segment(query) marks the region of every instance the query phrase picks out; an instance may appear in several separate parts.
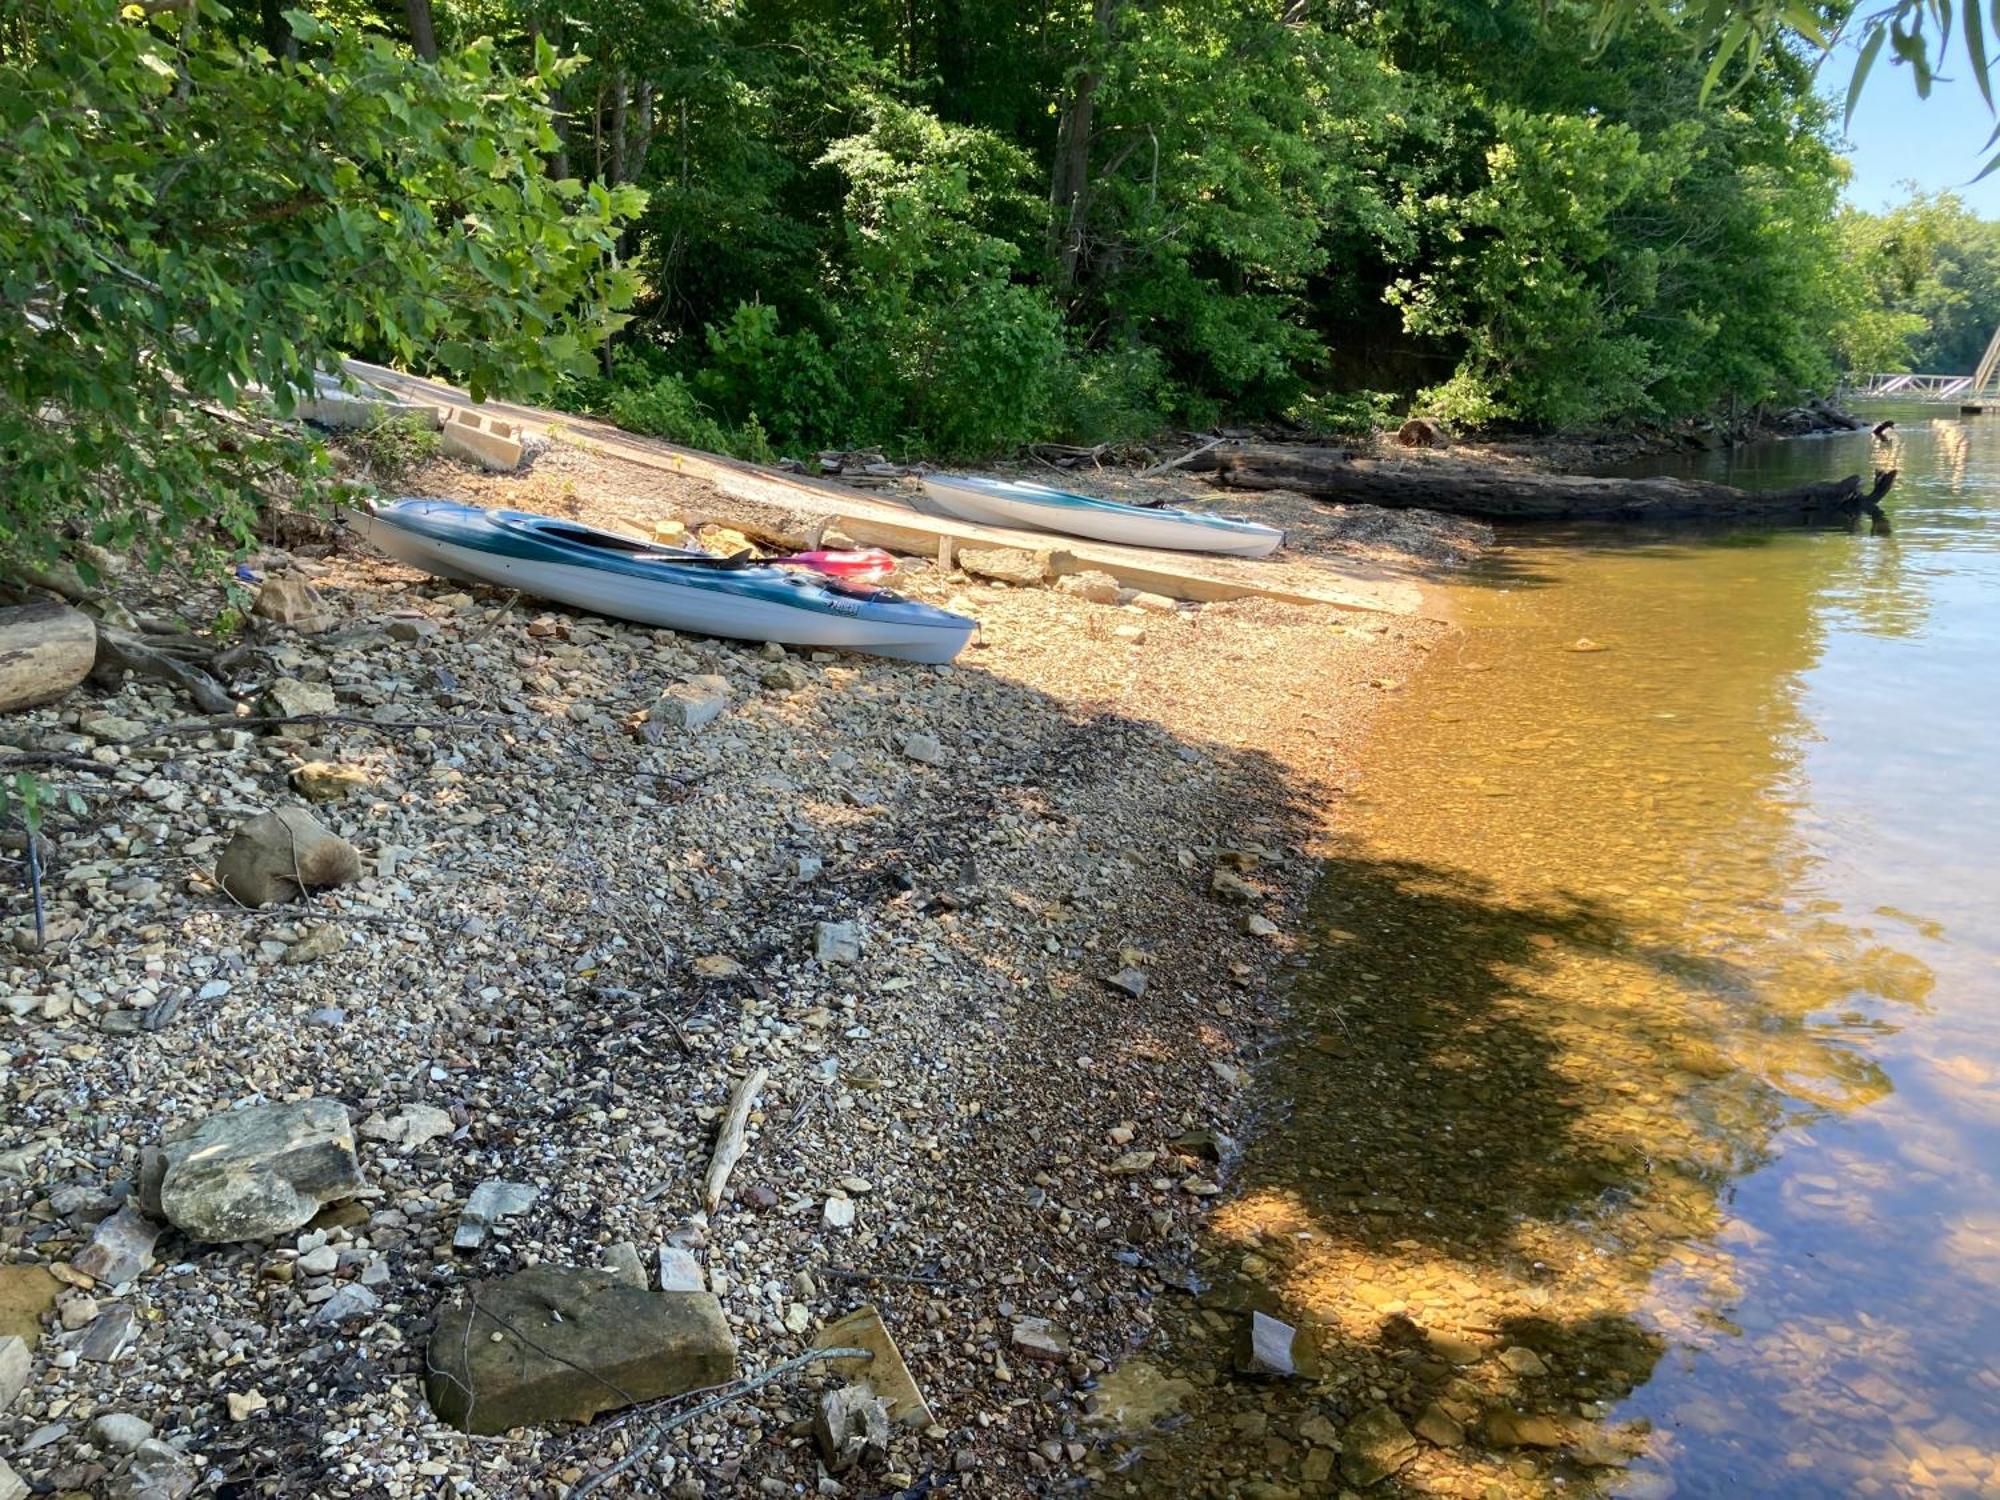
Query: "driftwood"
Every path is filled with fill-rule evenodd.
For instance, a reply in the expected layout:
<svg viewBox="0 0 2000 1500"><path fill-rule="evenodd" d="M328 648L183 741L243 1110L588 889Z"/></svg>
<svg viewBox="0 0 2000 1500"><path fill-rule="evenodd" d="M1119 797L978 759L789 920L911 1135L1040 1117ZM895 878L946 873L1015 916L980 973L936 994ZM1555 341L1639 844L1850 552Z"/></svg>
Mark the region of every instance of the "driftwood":
<svg viewBox="0 0 2000 1500"><path fill-rule="evenodd" d="M1216 483L1229 488L1296 491L1319 499L1394 508L1418 507L1501 520L1551 520L1598 518L1637 522L1717 518L1805 521L1850 516L1875 509L1896 478L1894 469L1876 474L1872 489L1865 489L1860 476L1769 492L1746 491L1714 483L1666 478L1592 477L1426 463L1401 463L1349 458L1343 450L1305 446L1243 445L1216 450L1191 466L1206 469Z"/></svg>
<svg viewBox="0 0 2000 1500"><path fill-rule="evenodd" d="M703 1199L706 1210L713 1212L720 1204L732 1170L747 1148L745 1138L748 1116L768 1078L768 1070L758 1066L739 1085L732 1098L720 1130L704 1183Z"/></svg>
<svg viewBox="0 0 2000 1500"><path fill-rule="evenodd" d="M56 604L35 604L0 610L0 712L50 702L76 687L92 669L96 644L96 623L82 612Z"/></svg>
<svg viewBox="0 0 2000 1500"><path fill-rule="evenodd" d="M142 640L105 626L95 633L95 670L108 680L114 680L123 671L169 681L180 687L201 710L212 715L231 715L237 702L204 668L182 657L192 655L194 650L176 650L171 642Z"/></svg>

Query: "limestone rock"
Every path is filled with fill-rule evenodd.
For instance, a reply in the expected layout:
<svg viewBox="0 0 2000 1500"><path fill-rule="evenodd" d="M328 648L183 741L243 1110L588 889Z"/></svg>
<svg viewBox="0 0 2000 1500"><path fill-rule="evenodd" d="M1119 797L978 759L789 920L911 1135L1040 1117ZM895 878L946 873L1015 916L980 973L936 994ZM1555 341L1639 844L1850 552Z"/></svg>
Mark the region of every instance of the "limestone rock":
<svg viewBox="0 0 2000 1500"><path fill-rule="evenodd" d="M409 1104L392 1116L386 1118L377 1113L362 1121L356 1130L362 1138L384 1142L399 1151L410 1151L438 1137L450 1135L456 1127L451 1115L445 1110L426 1104Z"/></svg>
<svg viewBox="0 0 2000 1500"><path fill-rule="evenodd" d="M303 579L290 577L272 577L261 586L252 605L252 614L309 633L323 631L334 623L333 612L322 597Z"/></svg>
<svg viewBox="0 0 2000 1500"><path fill-rule="evenodd" d="M460 1250L477 1249L482 1245L490 1229L502 1220L525 1212L539 1197L539 1189L531 1184L511 1183L492 1178L480 1183L473 1191L463 1209L453 1240L453 1248Z"/></svg>
<svg viewBox="0 0 2000 1500"><path fill-rule="evenodd" d="M730 701L729 685L725 678L715 675L701 675L669 686L648 710L647 717L649 723L660 728L681 731L697 731L721 715Z"/></svg>
<svg viewBox="0 0 2000 1500"><path fill-rule="evenodd" d="M840 1474L860 1464L885 1457L889 1443L890 1425L885 1404L866 1383L837 1388L821 1395L815 1418L815 1433L829 1473Z"/></svg>
<svg viewBox="0 0 2000 1500"><path fill-rule="evenodd" d="M1173 614L1179 611L1179 603L1169 596L1143 591L1135 594L1128 602L1131 606L1150 612L1164 614Z"/></svg>
<svg viewBox="0 0 2000 1500"><path fill-rule="evenodd" d="M287 947L281 961L289 966L315 961L338 953L346 944L346 933L337 923L325 922L311 925L297 941Z"/></svg>
<svg viewBox="0 0 2000 1500"><path fill-rule="evenodd" d="M815 926L814 956L821 964L856 963L862 954L859 926L850 922L835 923L821 922Z"/></svg>
<svg viewBox="0 0 2000 1500"><path fill-rule="evenodd" d="M322 684L306 682L290 678L279 678L269 686L260 701L260 711L268 716L288 718L334 714L337 710L337 701L331 688Z"/></svg>
<svg viewBox="0 0 2000 1500"><path fill-rule="evenodd" d="M79 732L102 742L120 743L135 739L146 732L148 726L143 722L110 714L97 714L84 717L78 725Z"/></svg>
<svg viewBox="0 0 2000 1500"><path fill-rule="evenodd" d="M825 1366L830 1373L852 1379L863 1379L885 1401L891 1421L900 1426L920 1430L934 1425L934 1415L909 1371L898 1346L873 1304L863 1306L821 1329L812 1342L815 1348L860 1348L871 1352L870 1360L828 1360Z"/></svg>
<svg viewBox="0 0 2000 1500"><path fill-rule="evenodd" d="M1059 1361L1066 1358L1070 1350L1070 1340L1067 1332L1044 1317L1025 1317L1015 1322L1010 1333L1010 1343L1016 1351L1030 1358L1048 1361Z"/></svg>
<svg viewBox="0 0 2000 1500"><path fill-rule="evenodd" d="M359 766L316 759L302 764L292 771L290 779L293 788L310 801L325 802L341 800L354 791L366 789L372 781L367 772Z"/></svg>
<svg viewBox="0 0 2000 1500"><path fill-rule="evenodd" d="M1032 551L1020 548L960 548L956 554L957 565L967 574L1024 587L1040 587L1052 574L1052 554L1046 550Z"/></svg>
<svg viewBox="0 0 2000 1500"><path fill-rule="evenodd" d="M760 684L767 690L777 692L793 692L805 688L811 681L810 675L804 667L788 662L779 662L765 668L760 675Z"/></svg>
<svg viewBox="0 0 2000 1500"><path fill-rule="evenodd" d="M1249 904L1259 899L1260 893L1252 886L1232 871L1219 867L1212 874L1210 886L1211 894L1223 901L1235 904Z"/></svg>
<svg viewBox="0 0 2000 1500"><path fill-rule="evenodd" d="M1438 1447L1458 1447L1464 1440L1464 1428L1440 1404L1433 1402L1427 1406L1414 1425L1414 1433Z"/></svg>
<svg viewBox="0 0 2000 1500"><path fill-rule="evenodd" d="M1129 965L1104 978L1103 982L1113 988L1121 991L1136 999L1143 997L1149 985L1149 974L1145 969Z"/></svg>
<svg viewBox="0 0 2000 1500"><path fill-rule="evenodd" d="M927 733L911 733L903 738L901 745L902 754L907 758L925 765L936 766L942 764L945 758L944 748L936 737Z"/></svg>
<svg viewBox="0 0 2000 1500"><path fill-rule="evenodd" d="M217 881L232 897L246 906L259 907L296 897L302 889L319 890L345 885L360 877L361 867L358 852L346 841L323 827L304 808L286 807L261 814L240 826L215 867Z"/></svg>
<svg viewBox="0 0 2000 1500"><path fill-rule="evenodd" d="M1060 578L1056 586L1061 592L1098 604L1114 604L1118 602L1121 587L1112 575L1096 570L1087 570Z"/></svg>
<svg viewBox="0 0 2000 1500"><path fill-rule="evenodd" d="M169 1444L154 1438L141 1443L132 1458L130 1468L110 1493L121 1500L182 1500L193 1492L198 1476L192 1461Z"/></svg>
<svg viewBox="0 0 2000 1500"><path fill-rule="evenodd" d="M1535 1351L1524 1346L1516 1345L1504 1349L1499 1356L1499 1362L1516 1375L1531 1377L1547 1375L1548 1366Z"/></svg>
<svg viewBox="0 0 2000 1500"><path fill-rule="evenodd" d="M164 1171L158 1198L164 1217L196 1240L223 1243L269 1237L304 1226L325 1204L351 1198L362 1190L353 1129L346 1108L331 1099L314 1098L295 1103L270 1104L214 1115L163 1140Z"/></svg>
<svg viewBox="0 0 2000 1500"><path fill-rule="evenodd" d="M30 1493L28 1486L4 1459L0 1459L0 1500L24 1500Z"/></svg>
<svg viewBox="0 0 2000 1500"><path fill-rule="evenodd" d="M27 1341L17 1336L0 1337L0 1414L10 1408L29 1382L32 1362L31 1351Z"/></svg>
<svg viewBox="0 0 2000 1500"><path fill-rule="evenodd" d="M707 1290L705 1277L700 1263L689 1250L676 1246L664 1246L659 1249L657 1258L659 1289L664 1292L701 1292Z"/></svg>
<svg viewBox="0 0 2000 1500"><path fill-rule="evenodd" d="M134 1280L154 1264L153 1248L164 1227L143 1214L134 1205L128 1204L98 1225L89 1244L71 1260L72 1267L99 1282L115 1286Z"/></svg>
<svg viewBox="0 0 2000 1500"><path fill-rule="evenodd" d="M541 1265L472 1286L466 1301L442 1311L429 1344L429 1401L441 1419L463 1431L485 1435L549 1421L586 1421L601 1412L729 1381L735 1374L735 1346L718 1300L708 1293L652 1292L623 1284L611 1273Z"/></svg>
<svg viewBox="0 0 2000 1500"><path fill-rule="evenodd" d="M1343 1476L1353 1485L1365 1488L1378 1483L1408 1463L1418 1450L1418 1445L1395 1412L1386 1405L1376 1405L1367 1409L1350 1424L1343 1435L1340 1465Z"/></svg>
<svg viewBox="0 0 2000 1500"><path fill-rule="evenodd" d="M119 1302L105 1311L91 1323L75 1347L75 1351L82 1360L98 1363L114 1363L136 1343L140 1331L137 1312L129 1302Z"/></svg>
<svg viewBox="0 0 2000 1500"><path fill-rule="evenodd" d="M154 1429L150 1423L134 1415L114 1412L101 1415L92 1422L91 1433L93 1441L100 1447L119 1453L136 1453L139 1447L154 1436Z"/></svg>
<svg viewBox="0 0 2000 1500"><path fill-rule="evenodd" d="M315 1326L334 1327L374 1314L379 1308L379 1299L370 1288L357 1284L348 1284L341 1287L315 1310L311 1321Z"/></svg>
<svg viewBox="0 0 2000 1500"><path fill-rule="evenodd" d="M1551 1449L1561 1447L1567 1439L1562 1427L1547 1415L1517 1413L1502 1409L1487 1411L1482 1422L1482 1437L1489 1448L1504 1449L1527 1447Z"/></svg>
<svg viewBox="0 0 2000 1500"><path fill-rule="evenodd" d="M600 1268L623 1284L645 1290L650 1285L636 1245L628 1240L608 1246L603 1254Z"/></svg>

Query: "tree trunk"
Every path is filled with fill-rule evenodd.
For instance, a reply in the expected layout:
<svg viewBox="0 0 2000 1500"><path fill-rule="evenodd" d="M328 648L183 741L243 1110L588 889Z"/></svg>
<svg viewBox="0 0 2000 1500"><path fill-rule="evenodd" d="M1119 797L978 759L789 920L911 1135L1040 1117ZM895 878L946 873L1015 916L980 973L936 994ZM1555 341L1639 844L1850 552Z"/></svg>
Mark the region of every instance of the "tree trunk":
<svg viewBox="0 0 2000 1500"><path fill-rule="evenodd" d="M635 104L635 120L626 153L623 182L637 182L644 173L655 131L656 119L656 87L651 81L643 81L637 85Z"/></svg>
<svg viewBox="0 0 2000 1500"><path fill-rule="evenodd" d="M1418 507L1501 520L1614 519L1624 521L1753 518L1781 521L1853 515L1873 509L1893 485L1895 470L1877 473L1872 491L1864 488L1861 476L1768 492L1746 491L1718 484L1663 478L1614 478L1536 473L1420 462L1404 463L1349 459L1342 450L1302 446L1246 445L1213 449L1189 461L1187 469L1208 472L1219 486L1258 490L1290 490L1324 500L1399 508Z"/></svg>
<svg viewBox="0 0 2000 1500"><path fill-rule="evenodd" d="M259 0L259 19L260 39L266 50L276 57L297 61L299 52L297 39L284 15L286 7L283 0Z"/></svg>
<svg viewBox="0 0 2000 1500"><path fill-rule="evenodd" d="M433 20L431 0L404 0L407 20L413 47L418 57L426 62L436 63L439 55Z"/></svg>
<svg viewBox="0 0 2000 1500"><path fill-rule="evenodd" d="M1090 190L1090 166L1095 94L1102 78L1102 58L1110 42L1116 0L1094 0L1090 54L1080 68L1061 123L1051 183L1051 223L1061 288L1066 291L1077 282L1087 235Z"/></svg>
<svg viewBox="0 0 2000 1500"><path fill-rule="evenodd" d="M0 610L0 713L51 701L77 686L92 669L96 650L96 623L83 612L56 604L39 604Z"/></svg>
<svg viewBox="0 0 2000 1500"><path fill-rule="evenodd" d="M624 71L620 69L613 72L611 80L612 103L608 136L608 163L603 178L608 184L615 185L625 181L629 99Z"/></svg>

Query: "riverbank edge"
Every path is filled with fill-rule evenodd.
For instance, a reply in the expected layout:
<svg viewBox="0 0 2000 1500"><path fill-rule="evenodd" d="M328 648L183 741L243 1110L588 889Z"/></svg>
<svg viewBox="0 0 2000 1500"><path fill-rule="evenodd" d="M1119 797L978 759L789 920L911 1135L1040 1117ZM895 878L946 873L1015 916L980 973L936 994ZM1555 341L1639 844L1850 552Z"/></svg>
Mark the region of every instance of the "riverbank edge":
<svg viewBox="0 0 2000 1500"><path fill-rule="evenodd" d="M0 1080L11 1094L0 1224L7 1265L70 1265L162 1129L256 1095L332 1094L363 1120L426 1103L452 1114L454 1133L426 1151L363 1139L370 1213L328 1230L342 1263L322 1276L287 1242L209 1249L169 1235L175 1269L63 1295L76 1308L43 1332L28 1391L0 1421L9 1453L51 1429L26 1471L54 1483L124 1466L87 1436L97 1415L137 1414L208 1471L253 1470L284 1492L408 1494L443 1476L489 1491L557 1482L619 1452L620 1434L542 1429L523 1448L470 1448L411 1401L427 1321L469 1279L537 1259L590 1265L616 1244L691 1243L717 1276L745 1367L770 1363L855 1301L873 1299L898 1330L941 1429L897 1444L882 1477L965 1472L990 1494L1093 1463L1083 1398L1146 1325L1155 1265L1182 1255L1219 1183L1201 1135L1240 1132L1247 1066L1284 1024L1281 977L1342 778L1377 700L1399 690L1439 627L1252 602L1155 612L918 570L907 591L942 604L972 594L987 635L968 675L791 657L802 685L771 687L772 662L749 647L673 640L442 582L313 541L255 562L311 587L329 618L254 627L281 678L323 687L355 719L493 720L492 731L299 726L263 736L218 731L142 744L188 713L166 688L128 682L0 723L8 746L95 758L110 784L72 779L120 822L55 827L50 949L9 963ZM679 1027L710 1064L695 1071L633 1062L601 1103L548 1057L574 1047L578 953L631 969L633 910L574 908L579 867L537 867L549 837L572 843L636 776L653 778L652 815L744 852L754 880L701 869L664 906L676 992L703 997ZM239 818L333 775L348 791L308 805L368 859L357 890L257 916L220 904L206 866ZM816 1483L805 1395L773 1392L752 1428L722 1417L691 1434L686 1454L746 1486L781 1475ZM699 1178L721 1102L746 1066L776 1069L737 1188L777 1194L725 1203L726 1237L655 1186ZM824 1093L806 1066L844 1045L875 1058L935 1056L946 1075L909 1106L895 1149L862 1122L883 1090ZM468 1261L444 1248L469 1189L490 1176L537 1180L544 1200L532 1219ZM726 680L725 736L651 743L635 729L657 689L705 670ZM801 889L769 782L790 779L847 869ZM130 577L116 592L132 612L226 608L219 586ZM365 1327L316 1324L313 1310L378 1263L392 1275ZM622 1094L648 1098L649 1133L610 1160L585 1123ZM859 920L870 935L859 975L809 957L811 918ZM55 1359L123 1306L143 1336L108 1369ZM583 513L633 504L556 463L515 497L540 509L569 484ZM323 1394L284 1372L359 1357L379 1373ZM1056 1320L1069 1347L1051 1366L1018 1333L1032 1316ZM441 465L423 487L494 498L496 481ZM826 1275L866 1256L919 1272L911 1283ZM509 765L544 744L559 752L552 793ZM203 1345L215 1326L256 1332L213 1374ZM270 1405L244 1425L213 1395L217 1379ZM470 984L524 997L509 1036ZM444 1077L402 1078L414 1026ZM703 993L682 967L712 957L741 972ZM636 1044L672 1056L669 1026L641 1018ZM525 1094L583 1114L538 1120L510 1101ZM860 1232L835 1228L820 1199L855 1203ZM133 1024L166 999L182 1014L158 1032ZM528 958L501 965L495 921ZM966 883L956 863L971 849L987 864ZM956 918L950 944L917 931ZM1141 995L1106 981L1136 968ZM326 1438L359 1433L329 1462Z"/></svg>

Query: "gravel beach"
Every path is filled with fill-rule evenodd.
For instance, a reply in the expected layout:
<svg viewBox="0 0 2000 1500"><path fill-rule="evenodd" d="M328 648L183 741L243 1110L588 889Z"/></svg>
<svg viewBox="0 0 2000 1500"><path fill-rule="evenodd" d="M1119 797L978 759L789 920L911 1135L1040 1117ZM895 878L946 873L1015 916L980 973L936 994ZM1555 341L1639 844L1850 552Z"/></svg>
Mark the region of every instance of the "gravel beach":
<svg viewBox="0 0 2000 1500"><path fill-rule="evenodd" d="M955 666L932 668L674 635L431 578L336 539L259 557L261 574L310 587L306 629L252 620L265 713L335 720L244 728L204 722L165 684L134 681L0 719L0 754L43 752L61 807L49 816L46 944L37 949L25 892L7 891L0 995L0 1377L9 1334L27 1346L19 1393L0 1378L0 1459L39 1494L560 1495L622 1457L667 1407L473 1437L439 1421L425 1399L432 1326L474 1286L535 1265L696 1276L718 1300L742 1375L803 1354L823 1327L865 1303L879 1309L934 1417L836 1477L812 1431L819 1395L841 1381L814 1367L676 1430L599 1494L1043 1493L1092 1476L1102 1459L1083 1409L1091 1386L1139 1341L1227 1175L1245 1081L1280 1014L1291 926L1372 710L1442 634L1437 624L1249 601L1190 608L1002 586L916 563L896 586L979 617L981 634ZM142 1214L149 1148L225 1111L310 1099L344 1106L357 1178L286 1232L214 1244ZM700 498L556 447L520 479L433 465L421 491L643 526ZM243 823L297 807L358 857L358 878L262 907L214 873ZM220 589L128 574L116 591L126 609L208 623L225 607ZM761 1069L740 1156L713 1212L702 1184L733 1093ZM655 706L694 680L721 712L690 728Z"/></svg>

